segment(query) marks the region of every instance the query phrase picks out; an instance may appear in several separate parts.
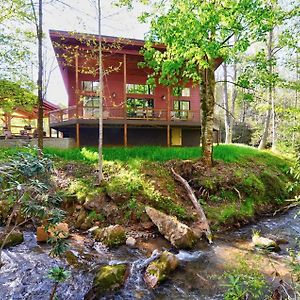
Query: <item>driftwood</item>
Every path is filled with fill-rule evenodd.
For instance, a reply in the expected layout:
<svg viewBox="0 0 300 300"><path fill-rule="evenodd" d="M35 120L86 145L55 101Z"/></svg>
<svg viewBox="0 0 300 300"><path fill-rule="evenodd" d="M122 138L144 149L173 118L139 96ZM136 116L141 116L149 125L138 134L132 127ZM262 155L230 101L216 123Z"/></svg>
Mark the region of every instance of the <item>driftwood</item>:
<svg viewBox="0 0 300 300"><path fill-rule="evenodd" d="M181 176L177 173L175 171L172 167L171 170L176 180L180 182L184 187L186 190L188 194L189 198L193 204L194 207L198 215L199 219L199 220L205 229L205 234L209 243L212 243L212 234L205 214L192 189L188 182Z"/></svg>

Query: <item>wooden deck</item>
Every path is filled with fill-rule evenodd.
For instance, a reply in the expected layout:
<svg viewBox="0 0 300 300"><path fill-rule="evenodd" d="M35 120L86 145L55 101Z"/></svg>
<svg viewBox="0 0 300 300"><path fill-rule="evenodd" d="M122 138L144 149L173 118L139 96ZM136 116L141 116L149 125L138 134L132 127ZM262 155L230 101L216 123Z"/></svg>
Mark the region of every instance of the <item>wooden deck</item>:
<svg viewBox="0 0 300 300"><path fill-rule="evenodd" d="M166 109L141 108L133 109L129 109L122 107L103 107L103 124L118 124L147 125L151 126L164 125L193 126L199 127L201 123L199 111L183 110L173 110L168 113ZM64 109L53 111L49 114L50 122L50 126L54 128L56 127L72 125L77 123L82 124L98 124L99 113L99 109L95 107L81 106L77 107L74 106Z"/></svg>

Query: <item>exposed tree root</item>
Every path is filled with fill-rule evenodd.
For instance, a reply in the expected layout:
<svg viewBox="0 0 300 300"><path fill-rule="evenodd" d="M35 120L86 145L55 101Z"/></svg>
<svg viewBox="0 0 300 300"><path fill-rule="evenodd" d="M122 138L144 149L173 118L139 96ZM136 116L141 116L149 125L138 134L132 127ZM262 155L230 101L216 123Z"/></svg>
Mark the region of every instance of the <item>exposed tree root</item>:
<svg viewBox="0 0 300 300"><path fill-rule="evenodd" d="M172 167L171 170L176 180L180 182L184 187L186 190L188 194L189 198L193 204L194 207L199 217L201 224L205 230L205 234L210 244L211 242L212 244L212 234L205 214L192 189L188 182L181 176L177 173L175 171Z"/></svg>

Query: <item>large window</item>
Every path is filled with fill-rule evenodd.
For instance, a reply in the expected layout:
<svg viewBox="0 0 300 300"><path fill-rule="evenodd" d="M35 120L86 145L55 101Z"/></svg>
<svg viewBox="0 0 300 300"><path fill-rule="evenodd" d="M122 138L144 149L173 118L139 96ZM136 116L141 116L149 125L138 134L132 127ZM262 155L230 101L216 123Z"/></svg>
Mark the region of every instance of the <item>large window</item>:
<svg viewBox="0 0 300 300"><path fill-rule="evenodd" d="M131 98L127 98L127 116L133 118L137 118L150 117L153 115L154 101L153 99L132 98Z"/></svg>
<svg viewBox="0 0 300 300"><path fill-rule="evenodd" d="M180 101L174 101L174 117L182 119L187 119L189 115L190 107L190 101L178 100Z"/></svg>
<svg viewBox="0 0 300 300"><path fill-rule="evenodd" d="M83 91L96 92L99 90L99 82L97 81L81 81L81 88Z"/></svg>
<svg viewBox="0 0 300 300"><path fill-rule="evenodd" d="M86 118L98 118L99 116L99 97L90 97L84 96L86 97L82 97L81 99L83 106L83 117Z"/></svg>
<svg viewBox="0 0 300 300"><path fill-rule="evenodd" d="M173 96L174 96L181 97L179 96L186 97L190 97L190 88L176 87L177 88L173 88Z"/></svg>
<svg viewBox="0 0 300 300"><path fill-rule="evenodd" d="M153 87L149 86L151 85L143 84L126 84L126 92L129 94L139 94L152 95L153 93Z"/></svg>

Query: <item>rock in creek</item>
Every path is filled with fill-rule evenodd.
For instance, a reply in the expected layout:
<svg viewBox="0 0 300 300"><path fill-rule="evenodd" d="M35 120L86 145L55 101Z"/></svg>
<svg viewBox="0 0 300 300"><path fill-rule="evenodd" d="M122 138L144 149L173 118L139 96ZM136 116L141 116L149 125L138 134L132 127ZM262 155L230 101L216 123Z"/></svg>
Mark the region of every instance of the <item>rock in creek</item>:
<svg viewBox="0 0 300 300"><path fill-rule="evenodd" d="M265 250L278 252L279 251L281 250L277 243L275 241L268 238L262 237L256 234L254 234L252 238L252 242L254 246Z"/></svg>
<svg viewBox="0 0 300 300"><path fill-rule="evenodd" d="M99 241L105 244L106 246L111 247L115 247L126 243L126 234L125 229L123 226L119 225L111 225L105 228L97 229L93 232L96 241Z"/></svg>
<svg viewBox="0 0 300 300"><path fill-rule="evenodd" d="M23 233L22 233L18 231L13 231L8 237L6 241L5 240L4 248L6 248L10 247L15 246L22 243L24 240L24 238ZM2 232L0 235L0 247L3 243L5 238L5 236Z"/></svg>
<svg viewBox="0 0 300 300"><path fill-rule="evenodd" d="M37 227L37 241L40 242L47 242L50 236L51 237L55 236L56 232L57 233L59 238L64 238L64 239L69 237L69 228L67 223L58 223L54 228L50 228L48 229L50 230L46 231L44 226L41 226Z"/></svg>
<svg viewBox="0 0 300 300"><path fill-rule="evenodd" d="M152 287L153 288L157 287L160 283L167 279L167 276L178 267L178 258L173 254L167 251L164 251L158 259L150 263L146 269L144 276L144 279L148 286Z"/></svg>
<svg viewBox="0 0 300 300"><path fill-rule="evenodd" d="M197 237L190 227L180 222L174 217L169 216L151 207L147 206L146 208L146 212L152 221L158 228L160 232L165 238L171 242L171 244L180 249L188 249L194 246L198 239Z"/></svg>
<svg viewBox="0 0 300 300"><path fill-rule="evenodd" d="M86 295L84 299L87 300L100 299L98 298L110 292L112 292L122 287L126 279L127 275L127 264L119 264L117 265L109 265L101 267L98 271L94 279L92 288Z"/></svg>
<svg viewBox="0 0 300 300"><path fill-rule="evenodd" d="M126 245L133 248L134 247L136 246L136 242L137 242L135 238L131 237L128 237L126 240Z"/></svg>

